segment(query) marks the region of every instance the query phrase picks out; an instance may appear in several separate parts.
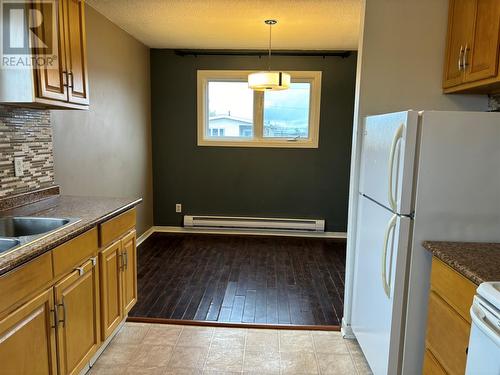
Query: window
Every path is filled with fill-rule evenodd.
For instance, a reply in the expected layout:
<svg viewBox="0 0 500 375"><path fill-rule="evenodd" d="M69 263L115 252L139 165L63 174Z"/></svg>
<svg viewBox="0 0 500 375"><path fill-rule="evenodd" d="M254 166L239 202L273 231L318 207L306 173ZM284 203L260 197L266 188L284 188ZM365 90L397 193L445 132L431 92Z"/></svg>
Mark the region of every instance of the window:
<svg viewBox="0 0 500 375"><path fill-rule="evenodd" d="M319 118L321 83L321 72L300 71L290 72L292 79L291 89L280 91L255 92L248 88L247 77L250 71L212 71L198 70L198 145L205 146L314 148L318 148L319 128Z"/></svg>

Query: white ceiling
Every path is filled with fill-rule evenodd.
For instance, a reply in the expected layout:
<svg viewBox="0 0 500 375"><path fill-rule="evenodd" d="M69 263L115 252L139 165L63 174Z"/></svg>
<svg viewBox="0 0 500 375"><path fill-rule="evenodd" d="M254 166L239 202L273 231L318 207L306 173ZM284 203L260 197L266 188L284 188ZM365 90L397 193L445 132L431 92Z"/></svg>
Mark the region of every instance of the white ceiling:
<svg viewBox="0 0 500 375"><path fill-rule="evenodd" d="M156 48L225 49L267 49L268 27L262 22L266 19L273 18L278 20L278 24L273 27L273 48L297 50L308 49L356 50L359 32L361 0L171 0L87 0L87 3L120 27L149 47Z"/></svg>

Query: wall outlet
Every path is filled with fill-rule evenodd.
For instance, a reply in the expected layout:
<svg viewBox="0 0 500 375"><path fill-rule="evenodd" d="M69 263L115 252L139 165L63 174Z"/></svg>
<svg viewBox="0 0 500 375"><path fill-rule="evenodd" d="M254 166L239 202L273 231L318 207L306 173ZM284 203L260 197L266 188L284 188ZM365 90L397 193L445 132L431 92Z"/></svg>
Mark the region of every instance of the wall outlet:
<svg viewBox="0 0 500 375"><path fill-rule="evenodd" d="M182 211L182 204L179 203L175 205L176 214L177 213L181 213Z"/></svg>
<svg viewBox="0 0 500 375"><path fill-rule="evenodd" d="M18 177L23 176L24 172L23 171L23 158L21 157L15 157L14 160L14 168L15 176Z"/></svg>

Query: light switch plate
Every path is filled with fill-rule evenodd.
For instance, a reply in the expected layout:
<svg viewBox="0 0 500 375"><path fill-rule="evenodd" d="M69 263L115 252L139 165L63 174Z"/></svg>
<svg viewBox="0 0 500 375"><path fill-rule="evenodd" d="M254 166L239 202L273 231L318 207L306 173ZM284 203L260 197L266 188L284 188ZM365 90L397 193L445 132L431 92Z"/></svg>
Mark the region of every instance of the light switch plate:
<svg viewBox="0 0 500 375"><path fill-rule="evenodd" d="M15 176L18 177L23 176L24 173L23 168L23 158L21 157L15 157L14 160L14 166Z"/></svg>
<svg viewBox="0 0 500 375"><path fill-rule="evenodd" d="M181 213L182 211L182 204L179 203L175 205L176 213Z"/></svg>

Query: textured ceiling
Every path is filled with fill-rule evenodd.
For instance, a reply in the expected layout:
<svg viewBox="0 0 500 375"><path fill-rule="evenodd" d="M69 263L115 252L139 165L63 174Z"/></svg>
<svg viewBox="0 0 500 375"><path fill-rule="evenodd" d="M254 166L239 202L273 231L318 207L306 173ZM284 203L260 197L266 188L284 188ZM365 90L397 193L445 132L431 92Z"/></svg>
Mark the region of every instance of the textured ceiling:
<svg viewBox="0 0 500 375"><path fill-rule="evenodd" d="M87 3L130 34L148 46L154 48L230 49L258 49L267 48L268 28L262 21L269 18L277 19L278 23L273 29L273 49L357 49L360 17L361 0L175 0L87 0Z"/></svg>

